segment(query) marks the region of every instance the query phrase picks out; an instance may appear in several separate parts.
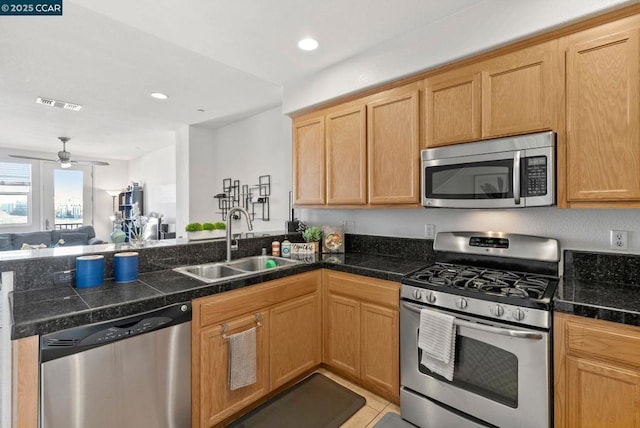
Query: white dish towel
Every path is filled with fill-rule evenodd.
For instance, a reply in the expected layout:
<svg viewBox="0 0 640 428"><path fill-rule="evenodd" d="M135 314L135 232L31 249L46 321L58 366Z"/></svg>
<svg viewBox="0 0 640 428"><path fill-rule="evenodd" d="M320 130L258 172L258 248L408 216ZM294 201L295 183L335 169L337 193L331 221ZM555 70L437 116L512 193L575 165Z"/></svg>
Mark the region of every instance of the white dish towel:
<svg viewBox="0 0 640 428"><path fill-rule="evenodd" d="M234 390L256 383L256 326L245 331L228 336L229 343L228 380L230 390Z"/></svg>
<svg viewBox="0 0 640 428"><path fill-rule="evenodd" d="M421 363L433 372L442 376L452 382L454 369L456 327L454 323L456 317L426 309L421 309L420 316L420 321L418 342L418 346L422 351Z"/></svg>

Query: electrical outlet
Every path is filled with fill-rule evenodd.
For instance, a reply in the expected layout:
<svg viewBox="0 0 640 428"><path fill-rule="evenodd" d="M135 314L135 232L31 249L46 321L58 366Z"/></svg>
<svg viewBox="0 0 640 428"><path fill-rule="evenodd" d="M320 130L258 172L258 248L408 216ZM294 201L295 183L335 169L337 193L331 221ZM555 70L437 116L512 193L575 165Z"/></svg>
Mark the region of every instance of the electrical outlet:
<svg viewBox="0 0 640 428"><path fill-rule="evenodd" d="M610 245L611 249L618 250L628 250L628 231L622 230L610 230Z"/></svg>
<svg viewBox="0 0 640 428"><path fill-rule="evenodd" d="M436 229L434 224L425 224L424 226L424 230L425 238L430 239L434 239L435 237L435 229Z"/></svg>
<svg viewBox="0 0 640 428"><path fill-rule="evenodd" d="M68 271L64 271L54 272L53 277L53 281L54 285L68 284L73 282L75 278L75 270L66 270Z"/></svg>

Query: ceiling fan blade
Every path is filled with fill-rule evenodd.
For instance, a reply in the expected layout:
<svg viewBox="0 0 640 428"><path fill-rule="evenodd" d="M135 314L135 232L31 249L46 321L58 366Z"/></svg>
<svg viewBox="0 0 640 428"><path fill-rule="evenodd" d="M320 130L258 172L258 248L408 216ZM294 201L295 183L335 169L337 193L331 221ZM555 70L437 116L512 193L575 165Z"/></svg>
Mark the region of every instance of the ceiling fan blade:
<svg viewBox="0 0 640 428"><path fill-rule="evenodd" d="M18 155L8 155L9 157L16 158L24 159L37 160L45 161L50 162L58 163L61 162L57 159L50 159L37 157Z"/></svg>
<svg viewBox="0 0 640 428"><path fill-rule="evenodd" d="M79 165L91 165L102 166L106 166L110 165L108 162L91 160L87 160L77 161L73 160L69 162L72 164Z"/></svg>

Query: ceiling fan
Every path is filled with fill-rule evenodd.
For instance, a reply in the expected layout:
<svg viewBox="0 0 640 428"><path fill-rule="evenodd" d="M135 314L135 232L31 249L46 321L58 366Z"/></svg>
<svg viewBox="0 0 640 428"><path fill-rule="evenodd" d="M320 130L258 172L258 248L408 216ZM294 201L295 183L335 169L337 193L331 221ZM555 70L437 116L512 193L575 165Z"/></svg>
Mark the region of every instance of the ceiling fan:
<svg viewBox="0 0 640 428"><path fill-rule="evenodd" d="M63 149L57 153L58 155L58 160L37 157L18 155L9 155L9 157L25 159L38 160L49 162L60 163L61 168L68 168L74 165L91 165L108 166L109 162L89 160L75 161L71 160L71 153L66 150L66 143L71 139L68 137L57 137L63 143Z"/></svg>

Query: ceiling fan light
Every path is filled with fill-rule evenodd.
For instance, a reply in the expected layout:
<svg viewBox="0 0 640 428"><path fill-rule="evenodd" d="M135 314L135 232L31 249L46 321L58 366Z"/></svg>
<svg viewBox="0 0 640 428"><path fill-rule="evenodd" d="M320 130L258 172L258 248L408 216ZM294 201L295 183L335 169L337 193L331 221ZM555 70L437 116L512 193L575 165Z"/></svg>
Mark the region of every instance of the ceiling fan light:
<svg viewBox="0 0 640 428"><path fill-rule="evenodd" d="M70 162L61 162L60 164L61 168L66 169L66 168L70 168L72 166Z"/></svg>

